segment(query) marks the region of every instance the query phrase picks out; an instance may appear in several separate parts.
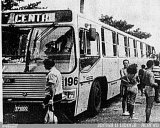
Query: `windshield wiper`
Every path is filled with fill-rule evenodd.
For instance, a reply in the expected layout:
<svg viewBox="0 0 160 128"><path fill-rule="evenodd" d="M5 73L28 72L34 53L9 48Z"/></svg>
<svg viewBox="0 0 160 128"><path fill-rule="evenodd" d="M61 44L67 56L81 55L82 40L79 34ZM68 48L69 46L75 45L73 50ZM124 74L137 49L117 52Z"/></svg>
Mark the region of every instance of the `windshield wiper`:
<svg viewBox="0 0 160 128"><path fill-rule="evenodd" d="M27 47L26 58L26 63L24 72L29 72L29 68L30 58L30 50L29 49L31 40L31 36L28 38L30 38L28 41ZM33 28L31 31L31 35L32 35L33 31Z"/></svg>

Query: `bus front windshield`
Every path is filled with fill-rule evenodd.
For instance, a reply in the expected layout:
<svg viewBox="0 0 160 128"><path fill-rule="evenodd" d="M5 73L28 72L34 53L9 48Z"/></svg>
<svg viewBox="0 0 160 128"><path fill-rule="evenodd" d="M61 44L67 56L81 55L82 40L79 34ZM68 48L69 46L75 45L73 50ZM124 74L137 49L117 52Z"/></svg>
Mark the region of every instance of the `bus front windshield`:
<svg viewBox="0 0 160 128"><path fill-rule="evenodd" d="M43 64L44 59L50 58L54 60L55 61L55 65L60 72L70 72L74 69L75 65L75 47L73 29L70 27L37 27L35 28L16 28L12 29L6 28L7 29L2 29L3 33L2 38L2 48L3 60L4 72L31 72L29 73L36 72L46 72L46 71ZM13 29L15 31L10 31Z"/></svg>

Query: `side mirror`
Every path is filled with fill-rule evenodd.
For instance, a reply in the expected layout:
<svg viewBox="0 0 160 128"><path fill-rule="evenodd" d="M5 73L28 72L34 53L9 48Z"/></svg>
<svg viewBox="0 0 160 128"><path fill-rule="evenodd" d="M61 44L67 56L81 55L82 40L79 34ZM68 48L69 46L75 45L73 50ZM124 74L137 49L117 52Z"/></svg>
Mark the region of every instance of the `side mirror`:
<svg viewBox="0 0 160 128"><path fill-rule="evenodd" d="M96 39L96 29L94 28L90 28L89 31L89 40L91 41L95 41Z"/></svg>

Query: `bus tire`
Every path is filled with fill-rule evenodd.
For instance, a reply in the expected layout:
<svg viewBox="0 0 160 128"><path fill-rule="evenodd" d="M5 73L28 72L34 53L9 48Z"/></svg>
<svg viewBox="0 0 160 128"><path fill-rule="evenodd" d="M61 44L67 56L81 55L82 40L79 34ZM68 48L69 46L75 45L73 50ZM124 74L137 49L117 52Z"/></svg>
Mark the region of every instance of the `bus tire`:
<svg viewBox="0 0 160 128"><path fill-rule="evenodd" d="M101 89L100 82L97 80L96 79L93 83L92 87L91 88L89 99L88 109L89 115L92 115L90 116L97 114L99 112L101 105Z"/></svg>

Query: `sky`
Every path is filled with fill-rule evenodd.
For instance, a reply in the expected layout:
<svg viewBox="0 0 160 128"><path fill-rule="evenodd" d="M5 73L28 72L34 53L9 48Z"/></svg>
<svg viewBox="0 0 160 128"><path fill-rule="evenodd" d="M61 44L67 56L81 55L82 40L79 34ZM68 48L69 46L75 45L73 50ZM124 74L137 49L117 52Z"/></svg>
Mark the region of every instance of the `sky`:
<svg viewBox="0 0 160 128"><path fill-rule="evenodd" d="M151 37L147 39L148 43L154 45L156 49L156 50L160 52L160 0L100 0L99 5L99 13L106 14L110 16L112 16L116 19L121 20L119 19L126 20L127 22L127 23L135 25L134 28L140 28L142 32L143 31L149 33L151 33L152 36ZM104 7L105 4L105 9ZM152 42L154 43L151 43Z"/></svg>
<svg viewBox="0 0 160 128"><path fill-rule="evenodd" d="M152 36L151 37L147 39L148 44L154 45L156 49L157 52L160 52L160 0L85 0L86 4L85 10L87 13L94 14L94 15L97 19L100 18L101 14L105 15L114 16L112 17L116 20L125 20L128 22L126 23L132 24L134 25L134 29L139 28L141 29L139 30L149 33L151 33ZM70 6L77 8L76 2L74 1L80 1L78 0L36 0L33 2L37 1L41 1L42 3L41 5L49 8L63 6ZM24 4L32 2L34 0L25 0L25 2ZM63 1L65 1L63 5L62 6Z"/></svg>

